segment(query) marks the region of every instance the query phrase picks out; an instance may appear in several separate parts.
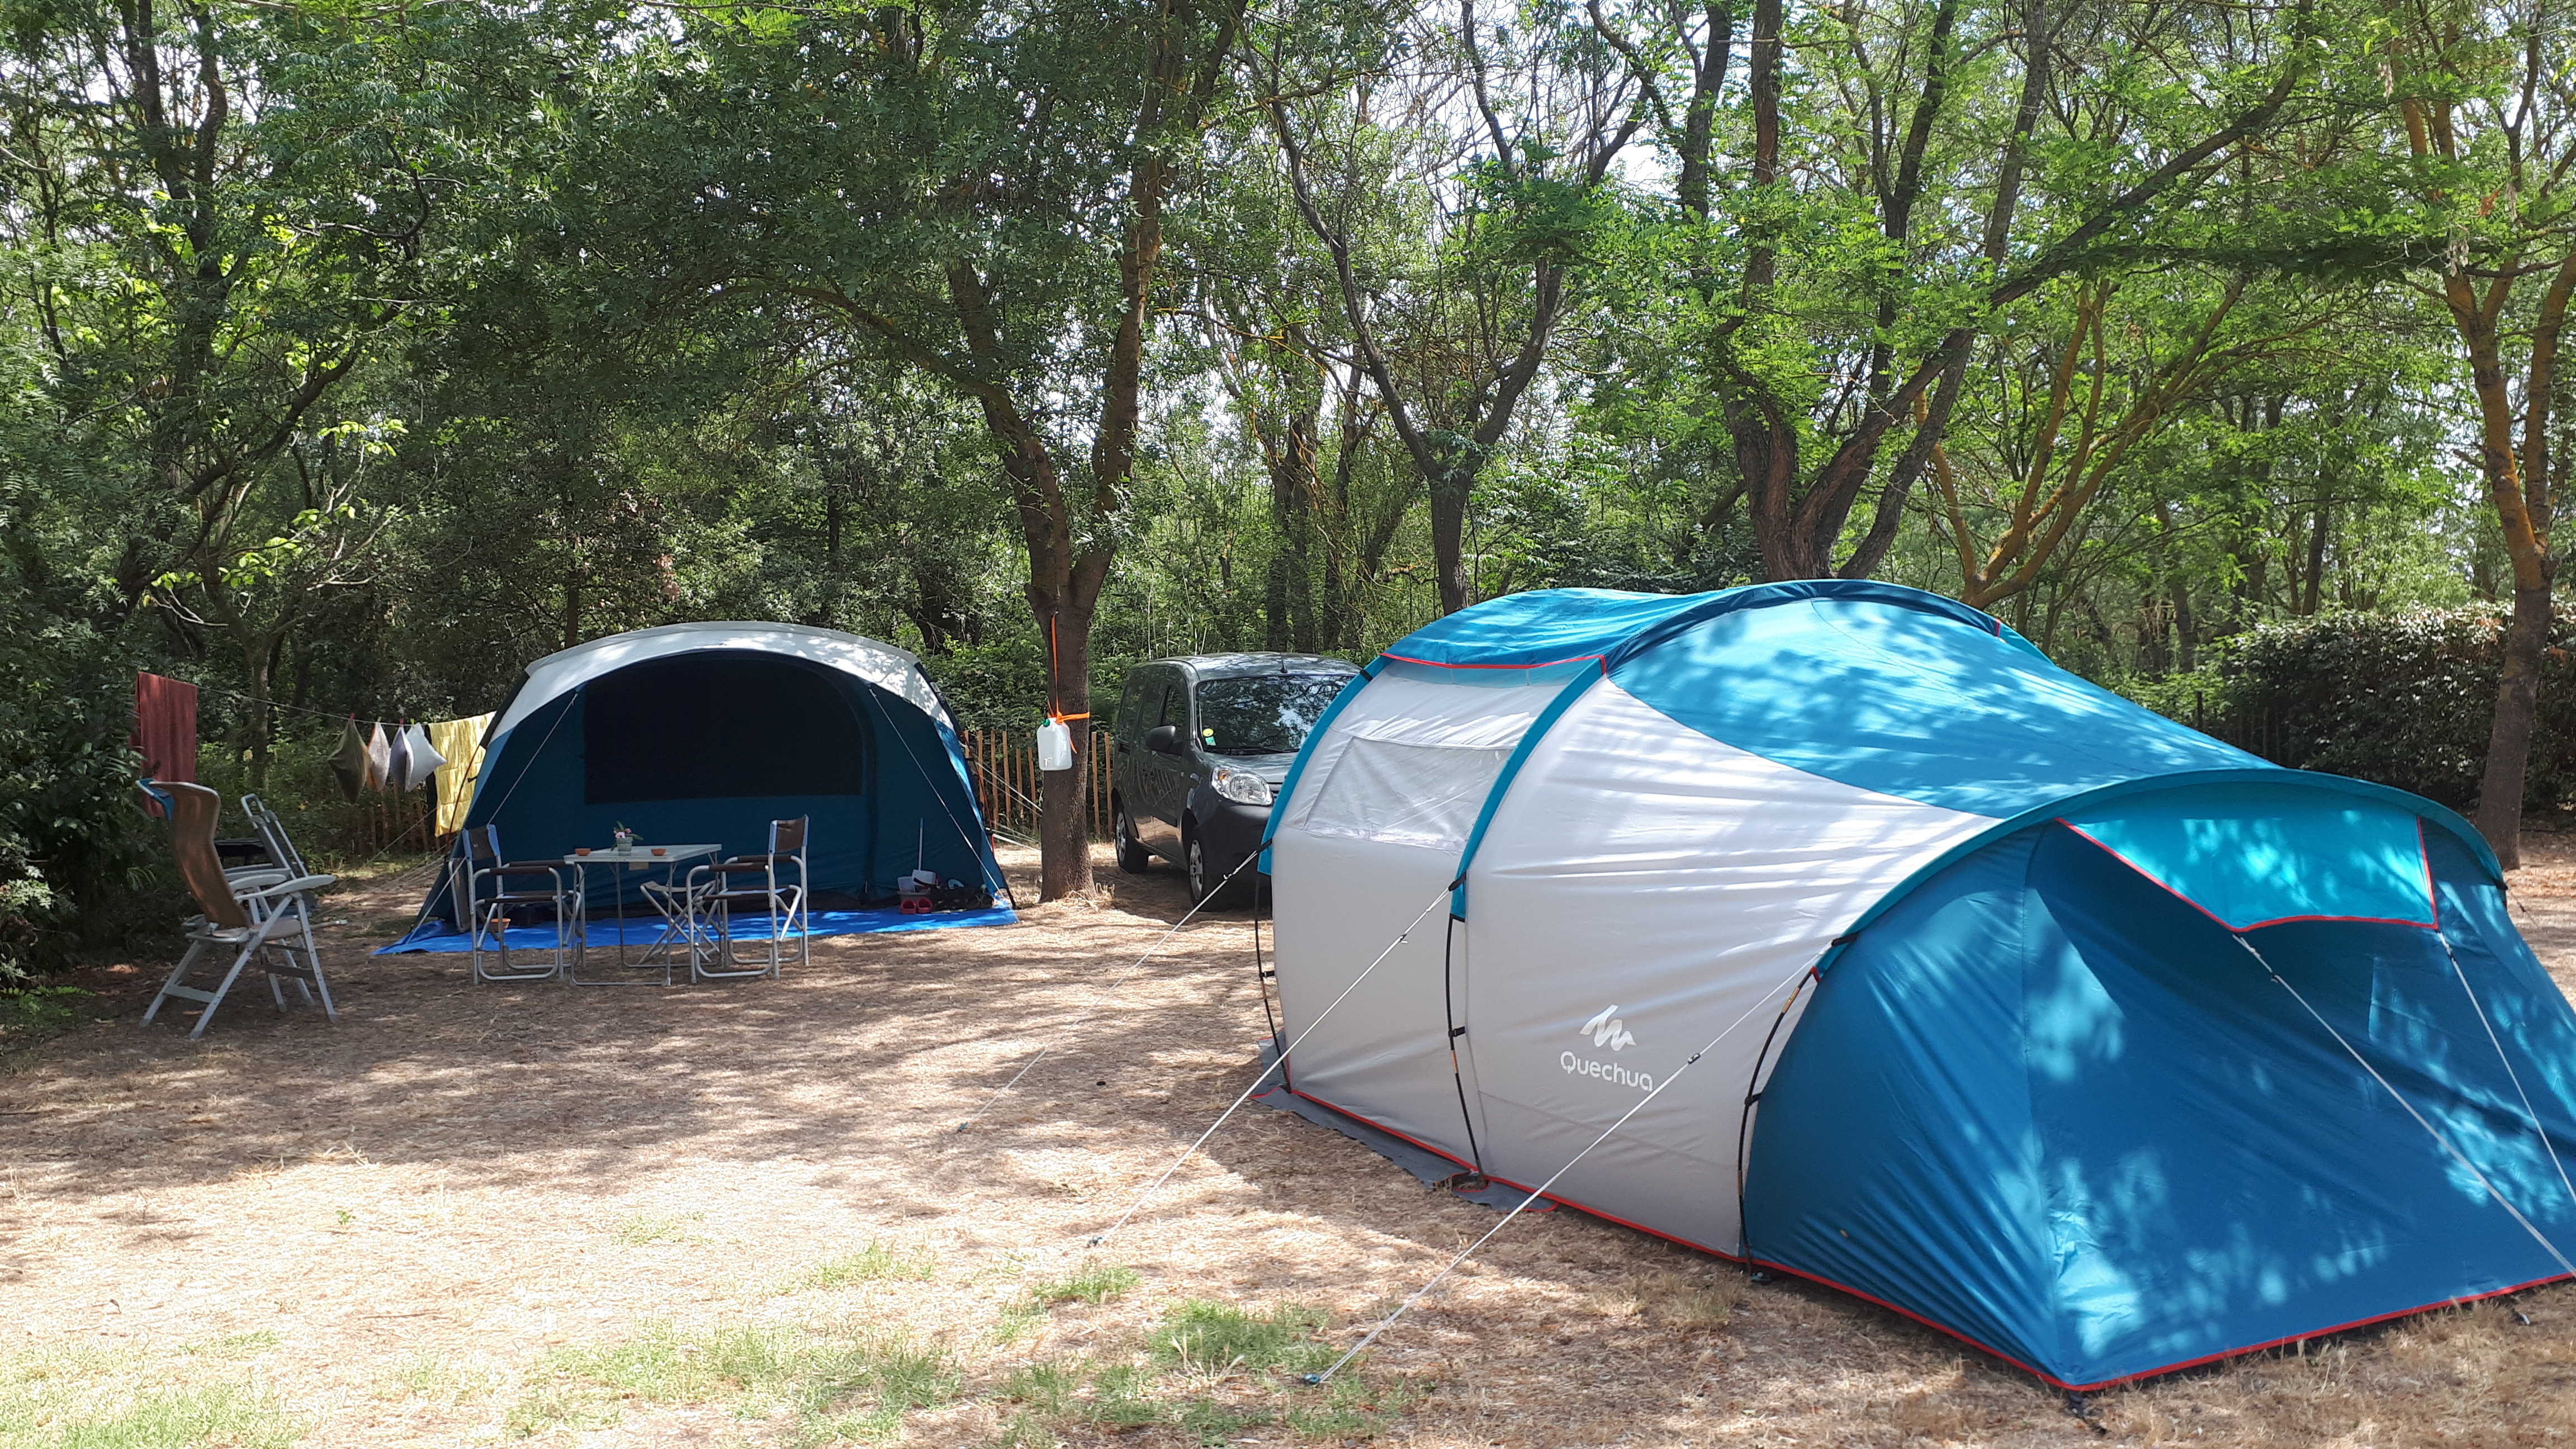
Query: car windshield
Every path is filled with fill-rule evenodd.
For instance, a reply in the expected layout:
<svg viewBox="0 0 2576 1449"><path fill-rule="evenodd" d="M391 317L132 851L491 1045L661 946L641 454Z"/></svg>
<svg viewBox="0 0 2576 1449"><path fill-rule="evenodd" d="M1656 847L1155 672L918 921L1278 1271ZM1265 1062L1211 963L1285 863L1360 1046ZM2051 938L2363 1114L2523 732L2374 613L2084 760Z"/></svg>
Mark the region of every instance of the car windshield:
<svg viewBox="0 0 2576 1449"><path fill-rule="evenodd" d="M1292 753L1302 747L1305 737L1351 676L1346 674L1274 674L1217 679L1201 683L1196 691L1200 746L1203 753L1228 756L1252 756Z"/></svg>

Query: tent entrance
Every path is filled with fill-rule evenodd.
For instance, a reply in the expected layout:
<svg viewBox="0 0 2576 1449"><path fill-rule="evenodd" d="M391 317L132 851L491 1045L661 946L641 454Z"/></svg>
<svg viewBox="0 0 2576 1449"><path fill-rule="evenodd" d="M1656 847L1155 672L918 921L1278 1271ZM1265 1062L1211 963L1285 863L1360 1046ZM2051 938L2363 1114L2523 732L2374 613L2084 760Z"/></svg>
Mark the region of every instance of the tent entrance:
<svg viewBox="0 0 2576 1449"><path fill-rule="evenodd" d="M870 730L845 689L846 677L801 660L727 651L677 655L633 664L588 682L582 725L584 802L594 805L647 801L866 794Z"/></svg>

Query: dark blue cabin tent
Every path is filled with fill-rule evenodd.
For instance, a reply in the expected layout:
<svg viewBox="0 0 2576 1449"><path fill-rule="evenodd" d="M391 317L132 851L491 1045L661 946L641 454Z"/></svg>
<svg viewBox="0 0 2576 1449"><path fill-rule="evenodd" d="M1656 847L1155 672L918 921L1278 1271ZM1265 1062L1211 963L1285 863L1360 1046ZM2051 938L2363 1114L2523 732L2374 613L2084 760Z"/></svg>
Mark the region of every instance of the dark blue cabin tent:
<svg viewBox="0 0 2576 1449"><path fill-rule="evenodd" d="M2497 861L2466 822L2433 802L2359 781L2277 768L2069 675L1992 617L1937 596L1871 582L1813 581L1675 598L1566 589L1509 596L1448 616L1389 648L1314 729L1271 817L1277 958L1292 1090L1495 1177L1662 1236L1850 1290L2065 1385L2088 1388L2567 1275L2576 1232L2576 1015L2512 926ZM1435 900L1451 918L1386 949Z"/></svg>
<svg viewBox="0 0 2576 1449"><path fill-rule="evenodd" d="M516 859L559 857L579 847L605 847L621 822L648 844L719 842L728 855L764 851L769 821L810 815L809 864L817 911L893 902L897 879L918 868L999 894L1004 890L949 714L910 652L837 630L774 623L700 622L644 629L595 640L534 661L490 728L465 827L498 826L503 852ZM593 914L608 908L609 873L593 870ZM434 919L453 916L449 885L442 881L430 903ZM626 872L628 899L650 872Z"/></svg>

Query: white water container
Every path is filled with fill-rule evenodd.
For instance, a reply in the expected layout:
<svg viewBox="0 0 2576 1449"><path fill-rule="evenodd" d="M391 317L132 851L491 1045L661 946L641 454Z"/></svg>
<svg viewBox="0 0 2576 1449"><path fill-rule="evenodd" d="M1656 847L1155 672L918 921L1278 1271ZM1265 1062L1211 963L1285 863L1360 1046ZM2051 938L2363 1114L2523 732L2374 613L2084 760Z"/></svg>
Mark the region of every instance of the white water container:
<svg viewBox="0 0 2576 1449"><path fill-rule="evenodd" d="M1037 730L1036 747L1039 770L1049 772L1073 769L1073 754L1070 730L1061 720L1050 719Z"/></svg>

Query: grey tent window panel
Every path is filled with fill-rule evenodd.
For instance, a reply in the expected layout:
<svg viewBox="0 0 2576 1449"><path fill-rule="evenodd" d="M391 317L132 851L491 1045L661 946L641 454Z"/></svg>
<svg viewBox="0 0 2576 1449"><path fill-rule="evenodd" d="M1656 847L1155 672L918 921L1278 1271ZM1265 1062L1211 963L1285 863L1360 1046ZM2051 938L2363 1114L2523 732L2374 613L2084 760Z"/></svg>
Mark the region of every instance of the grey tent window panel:
<svg viewBox="0 0 2576 1449"><path fill-rule="evenodd" d="M1464 748L1353 739L1345 747L1311 806L1297 823L1311 833L1444 849L1462 848L1512 751L1508 748Z"/></svg>

